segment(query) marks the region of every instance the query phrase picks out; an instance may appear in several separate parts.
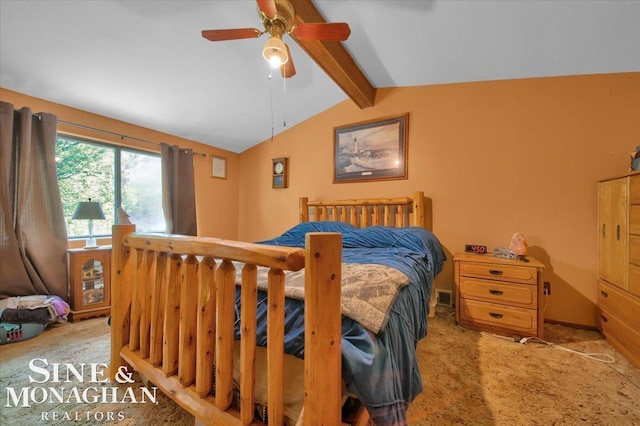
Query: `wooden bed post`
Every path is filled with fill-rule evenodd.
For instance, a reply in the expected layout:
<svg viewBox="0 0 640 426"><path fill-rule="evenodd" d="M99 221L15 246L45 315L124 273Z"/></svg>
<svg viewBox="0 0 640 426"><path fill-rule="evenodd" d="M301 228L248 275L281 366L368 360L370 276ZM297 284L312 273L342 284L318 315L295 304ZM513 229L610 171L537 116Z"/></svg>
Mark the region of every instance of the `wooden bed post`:
<svg viewBox="0 0 640 426"><path fill-rule="evenodd" d="M116 374L121 366L126 365L120 354L120 349L129 342L129 317L131 302L131 289L130 285L132 276L134 266L130 259L132 250L124 246L123 242L125 237L134 232L137 228L132 224L117 224L112 226L112 248L111 271L111 315L110 319L111 335L111 350L109 374L110 379L114 380Z"/></svg>
<svg viewBox="0 0 640 426"><path fill-rule="evenodd" d="M425 209L424 192L420 191L414 192L413 203L414 208L413 215L413 226L424 228L426 228L425 215Z"/></svg>
<svg viewBox="0 0 640 426"><path fill-rule="evenodd" d="M341 400L342 382L341 375L333 373L341 371L341 278L342 235L338 233L307 233L305 239L306 252L305 257L305 346L304 369L304 425L341 425Z"/></svg>
<svg viewBox="0 0 640 426"><path fill-rule="evenodd" d="M308 201L308 197L300 197L299 200L299 223L304 223L309 221Z"/></svg>

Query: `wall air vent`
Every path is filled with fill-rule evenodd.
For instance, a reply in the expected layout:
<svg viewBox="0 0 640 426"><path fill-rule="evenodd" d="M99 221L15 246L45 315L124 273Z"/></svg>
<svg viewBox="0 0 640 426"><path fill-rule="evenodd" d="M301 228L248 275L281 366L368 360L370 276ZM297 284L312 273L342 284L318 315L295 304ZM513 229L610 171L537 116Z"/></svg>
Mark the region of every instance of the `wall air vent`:
<svg viewBox="0 0 640 426"><path fill-rule="evenodd" d="M444 290L440 289L436 289L437 305L440 306L444 306L451 307L453 306L453 302L452 291Z"/></svg>

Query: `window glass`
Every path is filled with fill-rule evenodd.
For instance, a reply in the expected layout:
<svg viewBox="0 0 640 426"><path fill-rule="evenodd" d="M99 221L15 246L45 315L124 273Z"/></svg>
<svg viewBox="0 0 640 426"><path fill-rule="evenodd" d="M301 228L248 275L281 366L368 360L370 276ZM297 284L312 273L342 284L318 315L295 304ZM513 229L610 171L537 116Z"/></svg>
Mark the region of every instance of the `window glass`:
<svg viewBox="0 0 640 426"><path fill-rule="evenodd" d="M129 216L129 220L136 225L136 230L144 232L161 232L165 230L165 224L162 206L161 161L160 156L131 151L121 150L121 191L122 195L121 204Z"/></svg>
<svg viewBox="0 0 640 426"><path fill-rule="evenodd" d="M88 220L73 220L72 217L78 202L92 200L100 203L105 214L106 220L93 220L93 236L109 236L116 218L117 206L121 206L129 215L129 220L134 223L139 231L154 232L162 232L166 229L162 209L161 170L161 160L159 155L79 139L58 134L56 149L56 158L57 172L64 214L69 238L86 238L88 234Z"/></svg>
<svg viewBox="0 0 640 426"><path fill-rule="evenodd" d="M72 217L78 202L92 200L100 203L105 214L106 220L93 220L93 233L97 236L111 234L111 227L114 221L115 156L116 152L115 148L104 145L100 145L58 136L56 150L57 173L68 237L86 237L88 233L88 220L73 220Z"/></svg>

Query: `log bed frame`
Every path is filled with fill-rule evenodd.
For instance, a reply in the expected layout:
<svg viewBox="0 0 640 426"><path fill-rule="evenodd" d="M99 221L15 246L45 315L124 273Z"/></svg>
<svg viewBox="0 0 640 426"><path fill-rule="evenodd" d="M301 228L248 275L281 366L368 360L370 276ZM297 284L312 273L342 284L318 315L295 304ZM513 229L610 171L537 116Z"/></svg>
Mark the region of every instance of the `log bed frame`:
<svg viewBox="0 0 640 426"><path fill-rule="evenodd" d="M341 332L341 266L342 238L340 233L310 233L306 235L304 249L262 245L214 238L161 234L135 233L135 225L113 225L111 320L111 359L109 373L112 379L123 365L132 368L195 417L197 424L220 425L261 424L253 419L255 384L257 266L269 267L268 280L267 358L268 420L273 425L283 425L284 271L295 271L305 268L305 318L304 407L297 424L312 425L342 425ZM359 227L376 225L425 227L425 201L423 192L416 192L413 197L332 201L310 201L306 198L300 198L300 221L343 221ZM232 407L236 270L232 261L242 262L241 317L240 364L240 409ZM361 408L349 424L365 425L368 420L367 410ZM212 395L215 375L215 391Z"/></svg>

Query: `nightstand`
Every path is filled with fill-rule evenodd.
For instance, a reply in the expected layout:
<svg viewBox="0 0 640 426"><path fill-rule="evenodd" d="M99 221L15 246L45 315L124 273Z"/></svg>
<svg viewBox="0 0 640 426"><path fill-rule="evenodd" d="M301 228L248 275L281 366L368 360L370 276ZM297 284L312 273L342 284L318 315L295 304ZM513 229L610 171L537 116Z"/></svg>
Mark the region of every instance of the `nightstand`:
<svg viewBox="0 0 640 426"><path fill-rule="evenodd" d="M68 264L69 290L70 309L69 320L73 321L98 316L105 316L110 314L110 268L111 246L101 246L90 249L67 249Z"/></svg>
<svg viewBox="0 0 640 426"><path fill-rule="evenodd" d="M467 328L510 336L536 336L542 338L544 330L543 322L544 320L541 301L543 294L542 272L544 265L532 257L527 257L529 262L478 254L458 253L454 255L454 264L456 312L456 323Z"/></svg>

